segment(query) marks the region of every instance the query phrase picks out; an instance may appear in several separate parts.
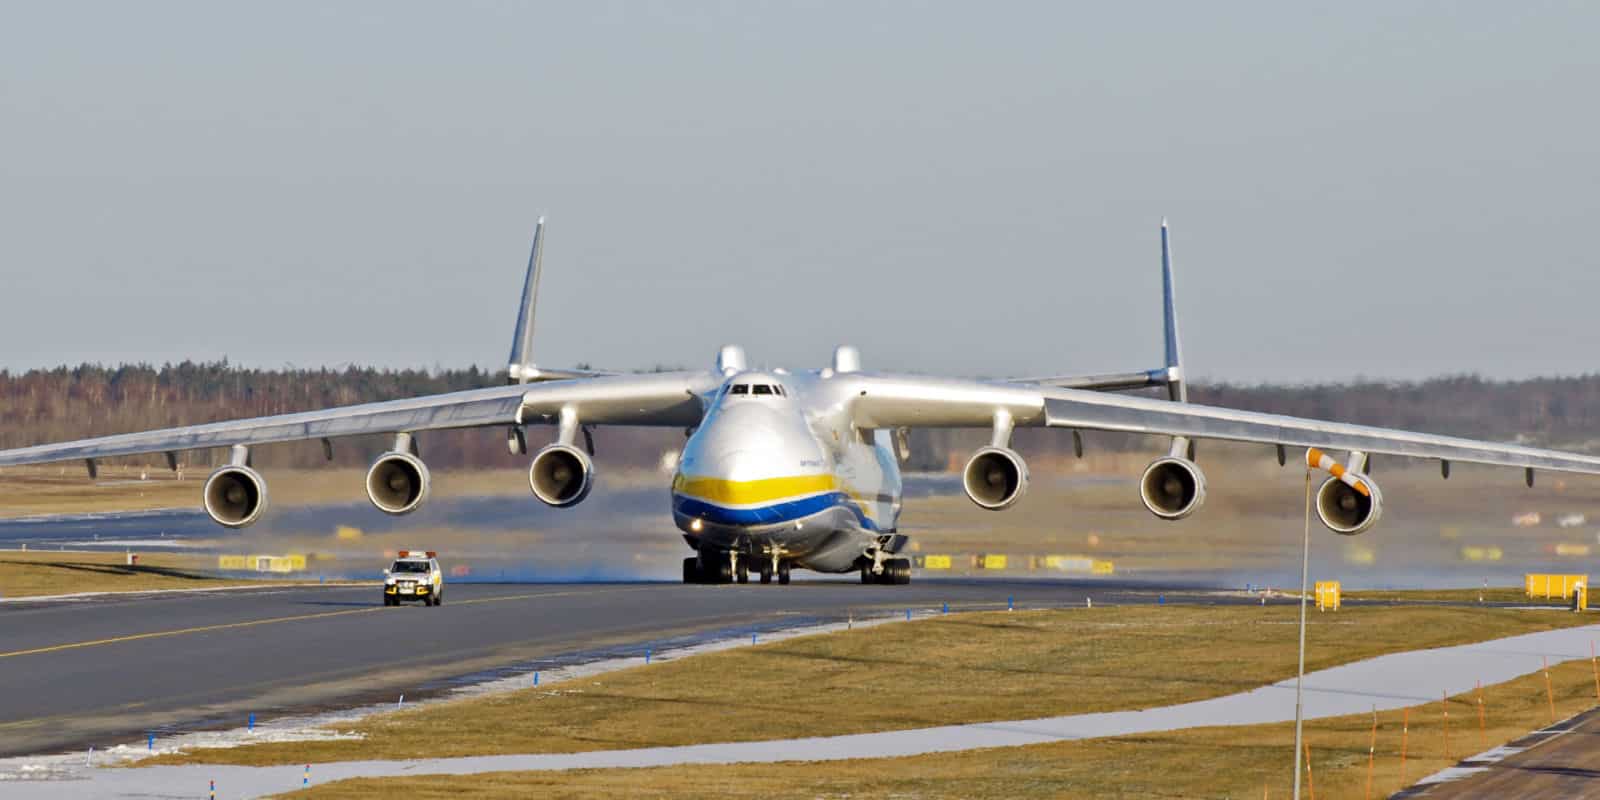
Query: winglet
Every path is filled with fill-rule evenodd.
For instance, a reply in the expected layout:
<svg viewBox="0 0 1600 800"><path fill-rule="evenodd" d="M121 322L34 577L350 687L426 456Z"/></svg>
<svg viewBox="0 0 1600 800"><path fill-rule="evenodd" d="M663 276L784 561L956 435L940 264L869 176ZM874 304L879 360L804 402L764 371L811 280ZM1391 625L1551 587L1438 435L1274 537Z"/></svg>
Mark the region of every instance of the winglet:
<svg viewBox="0 0 1600 800"><path fill-rule="evenodd" d="M508 381L512 384L528 383L538 376L538 371L532 360L532 344L534 329L534 316L542 259L543 233L545 219L542 215L538 220L529 259L514 336L508 363Z"/></svg>
<svg viewBox="0 0 1600 800"><path fill-rule="evenodd" d="M1188 402L1179 341L1178 321L1175 306L1175 289L1167 220L1163 218L1161 228L1164 338L1166 379L1170 399L1179 402Z"/></svg>

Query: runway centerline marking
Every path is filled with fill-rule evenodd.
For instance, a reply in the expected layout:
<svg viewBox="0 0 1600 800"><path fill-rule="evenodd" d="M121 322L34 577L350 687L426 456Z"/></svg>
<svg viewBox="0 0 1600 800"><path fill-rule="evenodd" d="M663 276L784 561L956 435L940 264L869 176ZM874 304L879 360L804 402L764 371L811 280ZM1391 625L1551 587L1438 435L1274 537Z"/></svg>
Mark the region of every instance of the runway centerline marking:
<svg viewBox="0 0 1600 800"><path fill-rule="evenodd" d="M369 613L386 610L383 605L363 608L289 616L201 626L165 631L157 631L1 653L0 659L41 654L155 638L171 637L198 633L308 620ZM454 602L454 606L468 605L595 593L591 591L569 591L480 598ZM609 591L637 591L625 589L613 589Z"/></svg>

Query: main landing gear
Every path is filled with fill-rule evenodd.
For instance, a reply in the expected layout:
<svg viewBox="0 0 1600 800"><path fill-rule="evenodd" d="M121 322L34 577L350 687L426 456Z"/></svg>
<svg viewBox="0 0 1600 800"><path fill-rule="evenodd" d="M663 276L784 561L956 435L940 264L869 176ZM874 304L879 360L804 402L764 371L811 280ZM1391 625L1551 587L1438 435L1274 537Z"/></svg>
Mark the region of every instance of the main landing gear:
<svg viewBox="0 0 1600 800"><path fill-rule="evenodd" d="M702 550L701 555L683 559L683 583L725 584L735 582L746 585L750 580L750 557L729 551L719 552ZM775 574L780 585L790 584L791 566L790 561L780 558L768 559L755 566L759 582L770 585Z"/></svg>
<svg viewBox="0 0 1600 800"><path fill-rule="evenodd" d="M904 558L893 558L882 560L882 572L875 574L872 570L872 563L863 564L860 570L862 584L872 584L905 585L910 583L911 575L911 560Z"/></svg>

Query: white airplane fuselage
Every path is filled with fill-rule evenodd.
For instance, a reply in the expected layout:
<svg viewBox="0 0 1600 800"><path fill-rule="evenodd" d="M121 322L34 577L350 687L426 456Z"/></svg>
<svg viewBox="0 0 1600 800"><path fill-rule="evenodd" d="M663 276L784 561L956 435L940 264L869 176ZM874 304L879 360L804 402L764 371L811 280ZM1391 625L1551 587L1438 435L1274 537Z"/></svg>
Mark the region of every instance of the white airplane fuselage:
<svg viewBox="0 0 1600 800"><path fill-rule="evenodd" d="M902 487L891 431L856 429L846 411L850 382L835 380L831 369L800 373L741 372L730 378L708 400L708 411L684 447L672 486L673 519L691 545L705 551L731 551L756 561L781 559L820 572L844 572L858 567L865 554L893 538L902 505Z"/></svg>

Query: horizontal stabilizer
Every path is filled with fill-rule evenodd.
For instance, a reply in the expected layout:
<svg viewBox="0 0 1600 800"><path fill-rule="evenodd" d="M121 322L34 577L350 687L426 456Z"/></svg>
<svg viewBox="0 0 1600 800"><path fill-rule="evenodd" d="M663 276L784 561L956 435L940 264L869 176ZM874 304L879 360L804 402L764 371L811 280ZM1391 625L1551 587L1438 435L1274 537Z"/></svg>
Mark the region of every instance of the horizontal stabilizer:
<svg viewBox="0 0 1600 800"><path fill-rule="evenodd" d="M1041 377L1037 378L1018 379L1014 382L1066 388L1102 391L1123 391L1168 385L1169 370L1162 368L1140 372L1113 374Z"/></svg>

